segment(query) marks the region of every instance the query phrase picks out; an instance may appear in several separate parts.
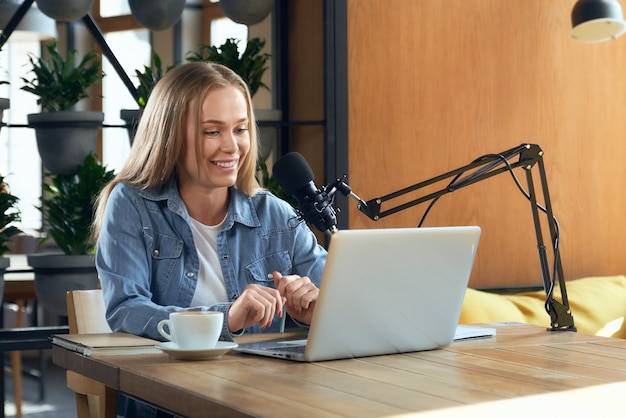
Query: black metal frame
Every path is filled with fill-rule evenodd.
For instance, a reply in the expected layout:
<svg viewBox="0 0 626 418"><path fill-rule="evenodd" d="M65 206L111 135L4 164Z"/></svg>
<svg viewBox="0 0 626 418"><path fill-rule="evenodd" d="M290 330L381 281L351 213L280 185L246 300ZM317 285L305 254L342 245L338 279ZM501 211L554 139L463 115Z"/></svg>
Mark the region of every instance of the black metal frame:
<svg viewBox="0 0 626 418"><path fill-rule="evenodd" d="M348 79L347 48L347 0L324 0L324 14L325 36L324 41L325 101L325 117L324 180L324 185L348 172ZM348 211L338 211L337 216L337 227L342 230L349 226ZM347 207L347 197L343 195L336 195L335 200L337 207Z"/></svg>
<svg viewBox="0 0 626 418"><path fill-rule="evenodd" d="M89 13L82 18L82 20L102 50L104 54L109 60L130 93L137 103L139 99L139 95L136 88L129 77L124 70L116 57L104 38L103 34ZM13 16L9 21L0 36L0 49L2 48L28 11L34 2L34 0L25 0L18 8Z"/></svg>
<svg viewBox="0 0 626 418"><path fill-rule="evenodd" d="M436 199L444 195L502 173L507 173L520 166L525 170L528 187L528 196L531 206L544 289L547 297L545 308L550 316L551 331L562 330L577 331L569 307L561 260L558 249L559 233L555 218L553 214L543 160L543 151L537 144L522 144L500 153L487 155L467 165L378 198L372 199L357 207L366 215L374 221L422 203ZM538 168L548 226L551 239L552 258L554 267L551 272L547 248L543 240L542 226L532 172L533 166ZM450 178L454 178L446 187L410 201L382 211L381 204ZM561 295L562 303L554 299L553 294L554 287L557 279ZM518 155L520 160L511 162L510 160Z"/></svg>

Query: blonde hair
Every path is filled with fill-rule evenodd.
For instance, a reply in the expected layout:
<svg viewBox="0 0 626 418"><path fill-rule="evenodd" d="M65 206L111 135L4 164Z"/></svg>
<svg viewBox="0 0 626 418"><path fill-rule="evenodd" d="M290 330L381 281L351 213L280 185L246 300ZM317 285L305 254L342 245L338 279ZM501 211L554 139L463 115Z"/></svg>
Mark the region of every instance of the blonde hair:
<svg viewBox="0 0 626 418"><path fill-rule="evenodd" d="M191 113L195 115L197 136L195 141L196 151L200 150L200 114L203 98L214 89L232 86L240 90L246 99L248 110L250 141L250 149L240 166L236 185L239 190L249 195L254 195L260 188L255 176L258 156L257 129L250 94L246 83L234 72L221 64L197 62L189 62L176 67L167 73L155 86L141 115L129 155L124 165L114 179L103 189L98 197L92 232L95 240L98 236L102 225L104 211L110 194L115 185L122 182L130 184L142 189L157 188L165 184L172 174L183 148L188 119ZM201 153L197 152L199 166Z"/></svg>

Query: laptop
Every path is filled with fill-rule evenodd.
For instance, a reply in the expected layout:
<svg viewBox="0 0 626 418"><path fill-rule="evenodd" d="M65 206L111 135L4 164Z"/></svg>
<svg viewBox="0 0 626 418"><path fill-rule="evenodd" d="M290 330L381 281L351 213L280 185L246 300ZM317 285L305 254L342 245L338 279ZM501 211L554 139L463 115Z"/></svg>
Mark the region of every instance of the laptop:
<svg viewBox="0 0 626 418"><path fill-rule="evenodd" d="M241 344L234 350L238 352L311 362L438 349L450 345L454 339L465 293L474 261L481 230L476 225L448 227L341 230L332 235L328 250L328 256L313 317L306 340Z"/></svg>

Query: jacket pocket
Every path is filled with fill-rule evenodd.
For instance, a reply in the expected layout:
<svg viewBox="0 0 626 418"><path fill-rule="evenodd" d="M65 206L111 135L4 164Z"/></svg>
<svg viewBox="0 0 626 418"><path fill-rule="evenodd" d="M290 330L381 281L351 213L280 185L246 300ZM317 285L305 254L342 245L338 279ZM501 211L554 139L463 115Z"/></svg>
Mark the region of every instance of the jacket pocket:
<svg viewBox="0 0 626 418"><path fill-rule="evenodd" d="M271 254L257 260L247 265L246 269L248 277L251 281L267 283L268 282L273 282L272 272L277 271L284 275L290 274L292 270L292 261L288 251L283 251L277 253Z"/></svg>
<svg viewBox="0 0 626 418"><path fill-rule="evenodd" d="M152 258L157 260L177 258L181 257L183 246L183 241L177 237L158 233L154 235L149 234L147 229L144 229L144 235L146 242L151 254Z"/></svg>
<svg viewBox="0 0 626 418"><path fill-rule="evenodd" d="M172 279L180 273L182 261L183 241L177 237L158 233L150 237L144 229L144 234L147 246L150 252L153 285L158 292L166 292L168 287L177 281Z"/></svg>

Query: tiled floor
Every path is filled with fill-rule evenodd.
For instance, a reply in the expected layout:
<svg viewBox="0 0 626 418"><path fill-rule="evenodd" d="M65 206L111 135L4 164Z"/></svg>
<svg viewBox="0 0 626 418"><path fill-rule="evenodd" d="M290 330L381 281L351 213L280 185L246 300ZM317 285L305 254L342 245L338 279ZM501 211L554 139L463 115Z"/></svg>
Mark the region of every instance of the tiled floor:
<svg viewBox="0 0 626 418"><path fill-rule="evenodd" d="M22 382L22 413L24 418L68 418L76 416L76 410L74 394L71 390L67 388L65 380L65 371L48 360L45 363L45 375L44 399L39 402L39 387L37 381L28 377L23 377ZM5 417L15 417L16 415L13 393L13 383L11 375L5 371L4 377L5 385ZM38 359L35 355L26 357L23 361L26 367L38 367Z"/></svg>

